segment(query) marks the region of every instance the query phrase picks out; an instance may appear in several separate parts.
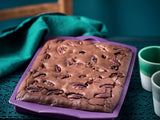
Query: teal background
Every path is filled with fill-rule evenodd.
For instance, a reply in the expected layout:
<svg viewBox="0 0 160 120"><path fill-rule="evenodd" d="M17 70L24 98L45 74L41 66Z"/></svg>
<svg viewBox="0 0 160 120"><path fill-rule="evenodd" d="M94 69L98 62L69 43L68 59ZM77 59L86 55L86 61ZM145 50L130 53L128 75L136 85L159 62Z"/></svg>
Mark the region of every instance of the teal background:
<svg viewBox="0 0 160 120"><path fill-rule="evenodd" d="M73 15L79 16L84 16L101 21L108 27L108 36L160 36L160 12L159 14L160 8L160 0L72 0L74 1L73 6ZM55 0L7 0L3 1L1 0L0 9L9 8L17 6L32 4L48 2L57 1ZM24 17L24 19L8 20L4 22L0 21L0 31L1 31L6 28L15 26L25 19Z"/></svg>

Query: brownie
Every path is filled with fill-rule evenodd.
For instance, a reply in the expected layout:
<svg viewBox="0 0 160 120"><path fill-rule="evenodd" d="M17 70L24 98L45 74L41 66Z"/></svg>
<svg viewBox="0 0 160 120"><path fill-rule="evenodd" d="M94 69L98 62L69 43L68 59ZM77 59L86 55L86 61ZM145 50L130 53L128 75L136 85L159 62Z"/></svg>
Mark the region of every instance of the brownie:
<svg viewBox="0 0 160 120"><path fill-rule="evenodd" d="M25 78L22 82L18 90L16 98L18 100L26 101L46 105L55 106L82 110L104 112L113 112L119 101L123 88L126 78L132 55L132 53L130 49L120 46L111 44L103 43L96 43L91 41L69 40L65 40L61 38L58 38L47 41L38 55L35 60L33 64Z"/></svg>

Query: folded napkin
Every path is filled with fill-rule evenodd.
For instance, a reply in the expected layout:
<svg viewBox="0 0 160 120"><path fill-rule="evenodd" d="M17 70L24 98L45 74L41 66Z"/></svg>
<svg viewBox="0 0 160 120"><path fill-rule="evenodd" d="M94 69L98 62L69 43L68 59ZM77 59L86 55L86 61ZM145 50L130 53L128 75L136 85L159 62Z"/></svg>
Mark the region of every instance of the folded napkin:
<svg viewBox="0 0 160 120"><path fill-rule="evenodd" d="M94 20L81 16L68 16L63 14L57 13L48 13L46 14L42 14L27 19L13 29L9 29L4 32L0 34L0 77L1 77L10 73L14 71L21 66L26 63L26 61L30 59L38 48L41 42L45 37L50 36L73 36L92 35L102 37L106 37L107 30L105 26L102 22Z"/></svg>

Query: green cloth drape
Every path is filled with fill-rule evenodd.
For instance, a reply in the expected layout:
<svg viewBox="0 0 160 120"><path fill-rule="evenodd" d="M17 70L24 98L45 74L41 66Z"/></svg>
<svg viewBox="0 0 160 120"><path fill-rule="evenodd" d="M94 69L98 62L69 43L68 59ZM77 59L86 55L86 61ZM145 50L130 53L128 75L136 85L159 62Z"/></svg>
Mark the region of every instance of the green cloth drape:
<svg viewBox="0 0 160 120"><path fill-rule="evenodd" d="M94 20L81 16L68 16L63 14L55 13L46 13L48 14L43 14L29 18L24 21L20 24L14 28L6 30L2 33L0 35L0 77L12 72L22 65L33 56L33 55L38 48L39 45L43 39L47 36L73 36L92 35L102 37L106 37L107 30L105 26L102 22Z"/></svg>

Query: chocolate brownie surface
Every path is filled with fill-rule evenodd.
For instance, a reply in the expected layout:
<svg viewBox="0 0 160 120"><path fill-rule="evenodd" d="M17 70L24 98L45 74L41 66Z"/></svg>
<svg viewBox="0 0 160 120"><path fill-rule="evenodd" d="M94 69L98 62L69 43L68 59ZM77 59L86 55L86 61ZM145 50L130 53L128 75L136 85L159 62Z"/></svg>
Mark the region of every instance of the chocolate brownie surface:
<svg viewBox="0 0 160 120"><path fill-rule="evenodd" d="M18 100L26 101L41 104L68 108L84 110L91 111L108 112L112 112L118 103L121 95L129 66L131 59L132 53L130 49L115 45L104 43L97 43L89 41L71 40L66 40L60 38L47 41L38 55L26 77L22 82L18 90L16 98Z"/></svg>

